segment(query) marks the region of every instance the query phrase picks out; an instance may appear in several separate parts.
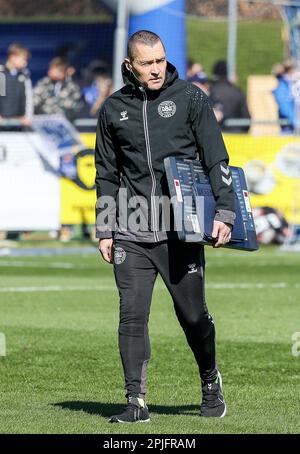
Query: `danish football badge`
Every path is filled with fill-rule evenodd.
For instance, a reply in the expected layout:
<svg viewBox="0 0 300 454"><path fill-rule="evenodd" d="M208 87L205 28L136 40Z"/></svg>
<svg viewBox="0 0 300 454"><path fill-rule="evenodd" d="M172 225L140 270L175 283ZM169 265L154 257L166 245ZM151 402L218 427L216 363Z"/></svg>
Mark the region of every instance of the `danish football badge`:
<svg viewBox="0 0 300 454"><path fill-rule="evenodd" d="M120 247L116 247L114 250L114 262L117 266L118 265L124 262L126 257L126 252Z"/></svg>
<svg viewBox="0 0 300 454"><path fill-rule="evenodd" d="M165 101L161 103L160 103L158 107L158 114L164 118L168 118L173 116L176 112L176 104L172 101Z"/></svg>

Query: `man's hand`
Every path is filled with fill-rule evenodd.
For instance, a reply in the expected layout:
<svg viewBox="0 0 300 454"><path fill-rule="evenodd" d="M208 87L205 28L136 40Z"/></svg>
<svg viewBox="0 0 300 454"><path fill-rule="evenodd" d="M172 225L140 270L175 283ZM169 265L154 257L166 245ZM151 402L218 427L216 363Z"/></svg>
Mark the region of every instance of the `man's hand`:
<svg viewBox="0 0 300 454"><path fill-rule="evenodd" d="M231 237L231 233L232 227L230 224L224 223L220 221L214 221L213 226L212 238L213 240L213 247L216 248L220 247L229 242Z"/></svg>
<svg viewBox="0 0 300 454"><path fill-rule="evenodd" d="M112 255L113 239L111 238L107 239L100 239L99 242L99 250L103 258L103 259L109 263L113 263L113 253Z"/></svg>

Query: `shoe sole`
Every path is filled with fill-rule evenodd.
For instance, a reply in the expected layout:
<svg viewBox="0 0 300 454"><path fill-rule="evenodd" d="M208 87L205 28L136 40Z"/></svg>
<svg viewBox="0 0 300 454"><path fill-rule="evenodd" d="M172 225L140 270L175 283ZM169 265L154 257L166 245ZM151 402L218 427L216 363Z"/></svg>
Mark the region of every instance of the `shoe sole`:
<svg viewBox="0 0 300 454"><path fill-rule="evenodd" d="M226 402L225 404L224 402L225 406L224 410L221 416L219 417L221 418L225 417L225 416L227 412Z"/></svg>
<svg viewBox="0 0 300 454"><path fill-rule="evenodd" d="M133 422L127 421L123 421L118 419L115 421L113 421L109 419L108 421L109 423L113 423L130 424L142 423L146 423L150 422L150 417L149 419L143 420L138 420Z"/></svg>

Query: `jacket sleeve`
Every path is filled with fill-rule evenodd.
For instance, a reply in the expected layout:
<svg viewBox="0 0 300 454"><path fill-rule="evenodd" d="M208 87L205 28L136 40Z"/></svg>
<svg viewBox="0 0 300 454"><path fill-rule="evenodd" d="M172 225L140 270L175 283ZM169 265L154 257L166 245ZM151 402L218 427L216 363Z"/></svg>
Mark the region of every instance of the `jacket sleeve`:
<svg viewBox="0 0 300 454"><path fill-rule="evenodd" d="M228 168L229 158L222 136L221 131L207 97L201 90L193 86L190 102L190 115L193 133L195 138L200 158L208 174L216 202L216 212L215 219L233 225L235 217L235 210L234 193L230 169Z"/></svg>
<svg viewBox="0 0 300 454"><path fill-rule="evenodd" d="M34 113L36 114L40 114L44 113L43 110L44 99L43 98L43 93L45 93L46 89L46 88L44 84L44 78L37 83L33 90L33 95Z"/></svg>
<svg viewBox="0 0 300 454"><path fill-rule="evenodd" d="M64 85L66 92L67 90L68 96L66 97L60 96L58 100L58 104L61 111L66 115L68 119L72 120L75 119L80 110L83 106L83 103L80 88L78 85L71 80L67 80Z"/></svg>
<svg viewBox="0 0 300 454"><path fill-rule="evenodd" d="M116 222L116 200L118 192L120 179L117 161L116 150L114 143L112 131L108 121L105 103L99 114L96 135L95 158L96 176L95 180L97 197L96 208L96 238L112 238L114 234Z"/></svg>
<svg viewBox="0 0 300 454"><path fill-rule="evenodd" d="M239 112L239 118L244 119L251 119L251 116L248 108L247 101L245 94L241 91L240 92ZM241 126L239 127L241 131L242 132L246 133L248 132L250 128L250 123L249 125Z"/></svg>
<svg viewBox="0 0 300 454"><path fill-rule="evenodd" d="M27 77L24 82L25 92L25 96L26 100L25 105L25 115L27 118L32 119L33 115L33 109L34 111L33 104L33 94L32 83L29 77Z"/></svg>

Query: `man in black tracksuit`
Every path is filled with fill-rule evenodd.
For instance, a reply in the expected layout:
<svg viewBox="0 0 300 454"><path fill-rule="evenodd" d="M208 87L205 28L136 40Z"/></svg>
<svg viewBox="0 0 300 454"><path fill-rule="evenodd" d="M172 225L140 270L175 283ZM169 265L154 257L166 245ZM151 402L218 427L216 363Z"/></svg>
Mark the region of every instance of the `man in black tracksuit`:
<svg viewBox="0 0 300 454"><path fill-rule="evenodd" d="M150 358L150 345L148 333L148 321L153 288L157 274L161 275L172 297L176 314L197 362L202 384L202 402L199 415L221 417L227 412L222 392L221 376L216 366L215 353L215 325L206 307L204 292L204 246L179 241L171 221L168 229L164 228L165 209L156 202L159 197L169 195L164 167L164 158L170 156L192 159L200 158L209 175L216 202L216 213L212 235L215 247L219 247L230 240L231 228L234 222L234 199L231 180L228 176L228 155L216 120L205 94L195 86L179 79L177 71L166 59L164 46L159 37L152 32L138 31L130 38L128 44L128 56L121 67L125 86L107 99L100 112L97 130L95 155L97 199L96 210L97 217L96 228L100 252L105 260L114 264L115 277L120 296L119 347L124 370L126 394L129 403L122 414L111 416L110 422L147 422L150 418L145 402L147 365Z"/></svg>

